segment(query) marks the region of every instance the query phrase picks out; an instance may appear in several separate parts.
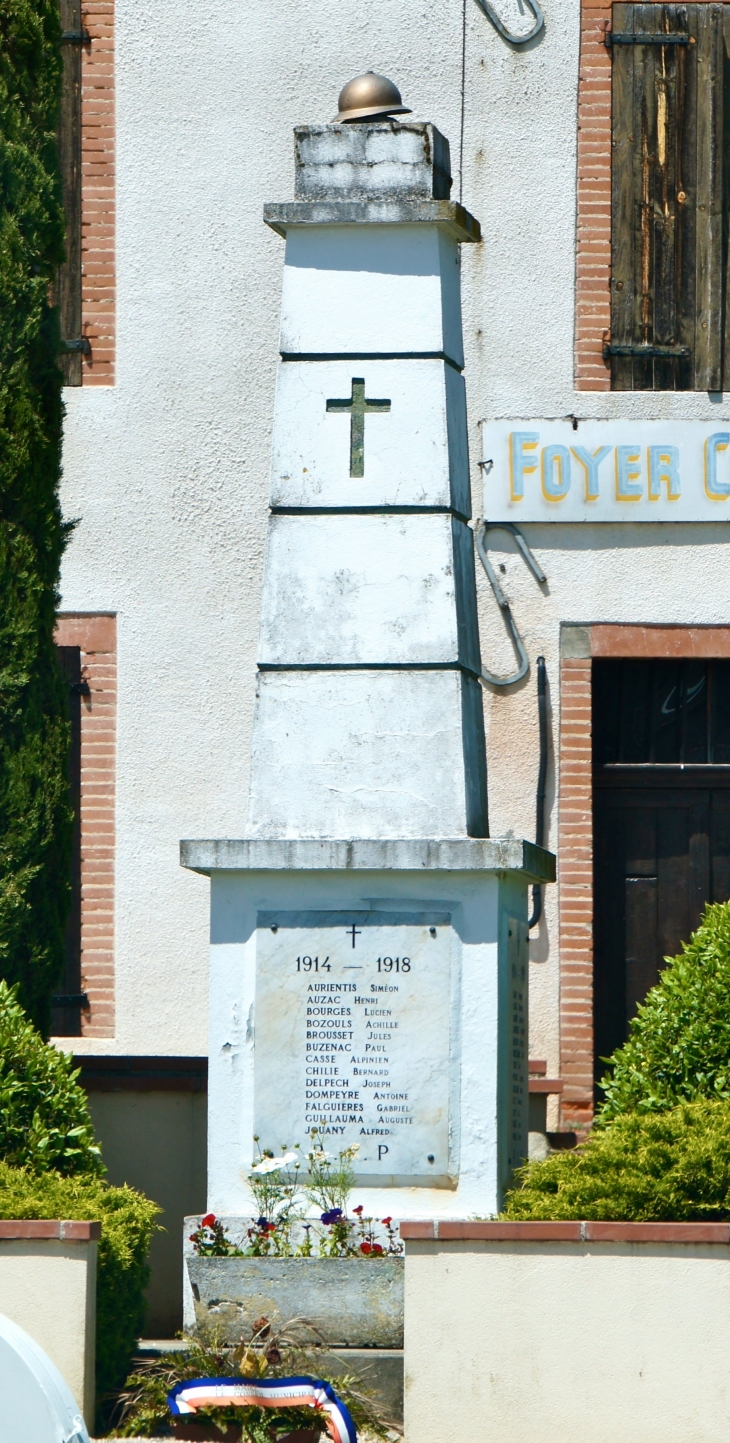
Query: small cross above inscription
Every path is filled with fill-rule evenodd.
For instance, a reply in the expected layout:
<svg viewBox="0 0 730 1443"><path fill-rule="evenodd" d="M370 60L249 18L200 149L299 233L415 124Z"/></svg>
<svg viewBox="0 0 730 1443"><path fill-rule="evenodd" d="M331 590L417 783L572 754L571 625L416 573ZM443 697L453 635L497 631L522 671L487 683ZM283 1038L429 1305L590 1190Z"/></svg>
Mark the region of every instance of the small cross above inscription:
<svg viewBox="0 0 730 1443"><path fill-rule="evenodd" d="M360 935L360 929L357 929L353 923L352 927L349 929L347 929L347 933L352 937L352 948L355 949L355 940L357 935Z"/></svg>
<svg viewBox="0 0 730 1443"><path fill-rule="evenodd" d="M350 477L361 479L364 475L364 419L366 414L390 411L391 403L390 399L370 399L365 397L365 382L363 378L352 378L352 390L350 399L327 399L326 404L327 412L344 412L350 414Z"/></svg>

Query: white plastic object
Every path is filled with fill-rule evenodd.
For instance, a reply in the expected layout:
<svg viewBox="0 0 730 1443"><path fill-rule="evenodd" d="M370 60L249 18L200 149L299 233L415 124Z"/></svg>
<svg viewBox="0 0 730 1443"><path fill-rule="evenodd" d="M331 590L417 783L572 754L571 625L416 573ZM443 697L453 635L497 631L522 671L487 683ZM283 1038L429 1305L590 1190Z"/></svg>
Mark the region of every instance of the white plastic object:
<svg viewBox="0 0 730 1443"><path fill-rule="evenodd" d="M82 1415L63 1377L44 1351L26 1332L4 1315L0 1314L0 1438L3 1443L91 1443Z"/></svg>

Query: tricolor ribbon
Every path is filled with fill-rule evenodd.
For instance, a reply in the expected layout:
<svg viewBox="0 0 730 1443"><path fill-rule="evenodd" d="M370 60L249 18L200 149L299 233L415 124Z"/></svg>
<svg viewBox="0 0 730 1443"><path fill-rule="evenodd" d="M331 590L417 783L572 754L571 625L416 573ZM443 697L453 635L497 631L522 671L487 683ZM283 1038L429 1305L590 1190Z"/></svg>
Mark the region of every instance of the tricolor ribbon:
<svg viewBox="0 0 730 1443"><path fill-rule="evenodd" d="M254 1381L243 1378L203 1378L179 1382L166 1396L172 1416L192 1414L203 1408L230 1406L240 1407L251 1406L266 1408L309 1407L326 1414L327 1430L333 1443L357 1443L356 1430L348 1410L338 1397L329 1383L306 1376L278 1379L266 1379Z"/></svg>

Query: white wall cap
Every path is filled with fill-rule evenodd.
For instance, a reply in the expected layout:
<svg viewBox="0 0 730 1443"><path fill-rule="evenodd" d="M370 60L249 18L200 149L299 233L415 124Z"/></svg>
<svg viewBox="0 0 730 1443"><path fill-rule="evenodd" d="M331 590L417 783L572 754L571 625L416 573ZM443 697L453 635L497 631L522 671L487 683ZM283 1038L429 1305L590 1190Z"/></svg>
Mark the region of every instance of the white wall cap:
<svg viewBox="0 0 730 1443"><path fill-rule="evenodd" d="M476 839L470 838L416 839L252 839L183 840L180 844L181 866L206 874L218 870L274 871L289 870L349 871L354 870L509 872L519 873L532 883L554 882L555 874L555 855L528 841L515 838Z"/></svg>

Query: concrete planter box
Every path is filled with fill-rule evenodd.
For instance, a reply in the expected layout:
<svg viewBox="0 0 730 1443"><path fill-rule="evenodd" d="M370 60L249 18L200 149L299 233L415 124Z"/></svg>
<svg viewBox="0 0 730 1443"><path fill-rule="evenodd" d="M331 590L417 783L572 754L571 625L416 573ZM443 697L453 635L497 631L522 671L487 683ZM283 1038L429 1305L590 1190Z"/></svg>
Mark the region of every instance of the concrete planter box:
<svg viewBox="0 0 730 1443"><path fill-rule="evenodd" d="M405 1240L405 1428L409 1443L443 1443L445 1418L451 1437L482 1437L514 1443L567 1443L691 1443L726 1443L730 1405L730 1228L726 1223L673 1224L586 1222L483 1223L441 1221L401 1223L401 1235Z"/></svg>
<svg viewBox="0 0 730 1443"><path fill-rule="evenodd" d="M222 1325L228 1338L235 1339L260 1316L283 1319L305 1318L323 1333L331 1347L400 1349L403 1345L404 1258L354 1259L286 1258L206 1258L188 1254L186 1262L197 1324L212 1322Z"/></svg>

